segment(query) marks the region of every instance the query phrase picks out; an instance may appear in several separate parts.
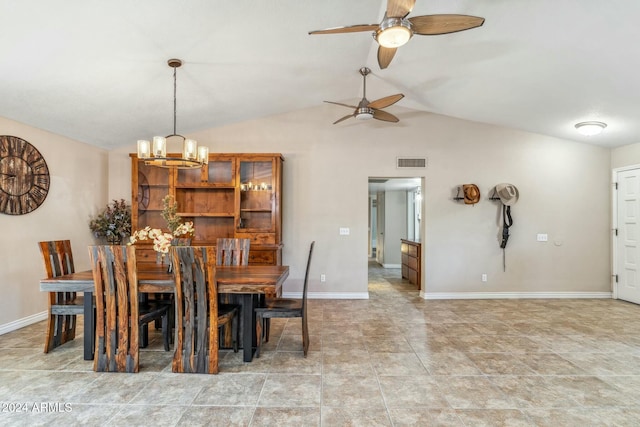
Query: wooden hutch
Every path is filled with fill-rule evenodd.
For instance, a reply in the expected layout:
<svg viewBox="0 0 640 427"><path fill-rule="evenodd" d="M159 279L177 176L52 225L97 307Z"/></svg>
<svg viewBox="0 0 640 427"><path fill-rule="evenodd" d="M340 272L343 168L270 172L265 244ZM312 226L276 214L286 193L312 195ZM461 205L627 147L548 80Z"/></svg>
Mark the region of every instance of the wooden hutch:
<svg viewBox="0 0 640 427"><path fill-rule="evenodd" d="M168 231L166 221L162 218L163 198L169 194L177 201L178 213L185 221L193 221L195 230L192 245L216 245L216 238L251 238L249 263L259 265L281 265L282 259L282 195L282 155L273 153L261 154L209 154L209 165L193 169L164 168L147 164L142 160L133 152L130 156L132 161L132 226L134 231L149 226ZM140 250L139 260L145 262L155 262L155 252L150 248ZM140 242L141 246L147 242Z"/></svg>

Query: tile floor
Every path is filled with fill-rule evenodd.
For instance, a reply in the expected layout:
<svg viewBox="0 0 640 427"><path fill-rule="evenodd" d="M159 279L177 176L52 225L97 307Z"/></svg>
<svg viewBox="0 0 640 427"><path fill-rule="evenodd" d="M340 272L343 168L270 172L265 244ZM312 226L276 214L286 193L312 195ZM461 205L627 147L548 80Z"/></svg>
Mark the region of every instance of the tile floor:
<svg viewBox="0 0 640 427"><path fill-rule="evenodd" d="M370 300L309 300L311 346L308 358L302 358L299 320L273 321L271 338L260 359L243 364L240 353L223 352L219 375L172 374L170 370L171 354L162 351L157 334L149 349L142 350L140 374L93 373L91 363L83 360L80 338L46 355L42 354L43 322L0 336L0 426L66 425L248 426L486 426L640 426L640 306L616 300L452 300L424 301L399 275L399 271L370 268Z"/></svg>

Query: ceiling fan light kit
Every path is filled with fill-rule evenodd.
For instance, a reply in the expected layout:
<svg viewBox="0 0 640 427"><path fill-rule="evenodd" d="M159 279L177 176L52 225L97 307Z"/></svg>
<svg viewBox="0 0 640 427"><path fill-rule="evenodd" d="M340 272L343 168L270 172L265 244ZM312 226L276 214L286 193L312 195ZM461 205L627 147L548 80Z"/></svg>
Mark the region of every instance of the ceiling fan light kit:
<svg viewBox="0 0 640 427"><path fill-rule="evenodd" d="M603 132L603 130L607 127L607 123L596 121L587 121L581 122L576 124L575 127L580 134L587 136L592 136L597 135Z"/></svg>
<svg viewBox="0 0 640 427"><path fill-rule="evenodd" d="M145 159L145 164L150 165L167 168L189 169L202 167L208 163L209 148L205 146L198 147L197 141L185 137L176 133L176 69L182 65L181 59L168 59L168 65L174 69L173 76L174 82L173 107L173 133L165 137L159 136L153 136L153 144L148 140L137 140L137 154L139 159ZM167 156L167 139L174 137L182 138L182 153L178 155Z"/></svg>
<svg viewBox="0 0 640 427"><path fill-rule="evenodd" d="M380 25L379 29L373 34L376 41L382 46L386 48L397 48L407 43L413 34L410 21L402 18L386 18Z"/></svg>

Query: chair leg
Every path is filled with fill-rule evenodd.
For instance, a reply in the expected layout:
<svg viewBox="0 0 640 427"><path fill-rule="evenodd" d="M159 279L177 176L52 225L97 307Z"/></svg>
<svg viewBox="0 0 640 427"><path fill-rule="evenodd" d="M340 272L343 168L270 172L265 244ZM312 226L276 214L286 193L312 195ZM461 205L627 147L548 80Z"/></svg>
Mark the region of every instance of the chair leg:
<svg viewBox="0 0 640 427"><path fill-rule="evenodd" d="M233 337L233 350L236 354L239 350L240 333L240 329L238 326L239 313L238 313L233 317L232 322L232 324L231 329Z"/></svg>
<svg viewBox="0 0 640 427"><path fill-rule="evenodd" d="M256 313L256 346L255 357L258 358L260 357L260 352L261 344L263 337L263 322L264 320L260 313Z"/></svg>
<svg viewBox="0 0 640 427"><path fill-rule="evenodd" d="M308 352L309 342L309 336L308 329L307 320L306 316L302 316L302 333L303 349L304 357L306 357Z"/></svg>
<svg viewBox="0 0 640 427"><path fill-rule="evenodd" d="M270 318L265 318L264 321L264 332L265 342L269 342L270 328Z"/></svg>
<svg viewBox="0 0 640 427"><path fill-rule="evenodd" d="M140 328L139 334L140 344L140 348L146 348L148 345L148 324L144 323Z"/></svg>
<svg viewBox="0 0 640 427"><path fill-rule="evenodd" d="M162 330L164 346L165 351L169 351L170 349L170 333L169 316L169 312L167 311L163 317L162 315Z"/></svg>

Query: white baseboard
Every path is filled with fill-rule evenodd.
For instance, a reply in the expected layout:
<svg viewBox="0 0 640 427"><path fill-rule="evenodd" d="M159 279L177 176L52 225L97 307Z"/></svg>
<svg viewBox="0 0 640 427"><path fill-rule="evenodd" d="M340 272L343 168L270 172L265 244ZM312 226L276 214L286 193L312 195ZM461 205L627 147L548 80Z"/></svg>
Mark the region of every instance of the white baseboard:
<svg viewBox="0 0 640 427"><path fill-rule="evenodd" d="M420 296L424 299L432 300L453 299L556 299L560 298L569 299L612 299L612 292L456 292L448 293L428 292L420 291Z"/></svg>
<svg viewBox="0 0 640 427"><path fill-rule="evenodd" d="M383 264L382 267L386 269L400 269L402 267L401 264Z"/></svg>
<svg viewBox="0 0 640 427"><path fill-rule="evenodd" d="M0 326L0 335L2 335L13 331L27 326L47 319L48 311L44 311L30 316L7 323Z"/></svg>
<svg viewBox="0 0 640 427"><path fill-rule="evenodd" d="M309 299L369 299L369 295L368 292L362 293L336 293L308 292L307 297ZM302 299L302 292L283 292L283 298Z"/></svg>

